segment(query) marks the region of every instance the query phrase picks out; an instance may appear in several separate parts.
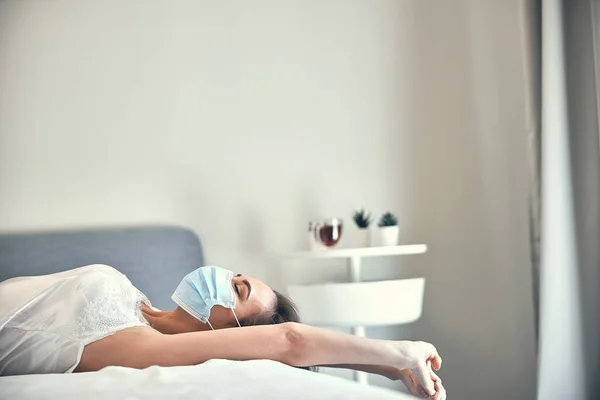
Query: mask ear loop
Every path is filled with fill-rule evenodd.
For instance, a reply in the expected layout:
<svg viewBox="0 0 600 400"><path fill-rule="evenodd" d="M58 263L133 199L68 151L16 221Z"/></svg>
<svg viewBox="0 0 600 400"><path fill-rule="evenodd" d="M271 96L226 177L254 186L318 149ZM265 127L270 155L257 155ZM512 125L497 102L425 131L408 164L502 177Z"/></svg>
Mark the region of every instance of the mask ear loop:
<svg viewBox="0 0 600 400"><path fill-rule="evenodd" d="M238 327L241 327L241 325L236 315L234 310L232 309L233 314L236 321L238 325ZM214 329L212 325L208 319L206 320L208 321L206 321L208 325L209 325L212 330L214 330Z"/></svg>
<svg viewBox="0 0 600 400"><path fill-rule="evenodd" d="M238 325L238 327L241 327L241 325L237 317L233 308L231 309L233 313L233 314Z"/></svg>

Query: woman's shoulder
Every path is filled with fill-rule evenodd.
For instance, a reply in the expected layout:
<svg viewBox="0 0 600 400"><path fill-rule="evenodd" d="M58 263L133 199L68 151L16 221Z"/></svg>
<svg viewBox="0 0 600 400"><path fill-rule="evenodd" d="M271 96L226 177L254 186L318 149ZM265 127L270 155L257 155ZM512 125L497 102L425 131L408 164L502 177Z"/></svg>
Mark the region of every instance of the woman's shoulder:
<svg viewBox="0 0 600 400"><path fill-rule="evenodd" d="M123 300L126 298L136 298L142 294L125 275L116 269L110 266L102 264L94 264L73 270L75 276L81 290L89 292L96 292L101 293L103 298L107 300Z"/></svg>

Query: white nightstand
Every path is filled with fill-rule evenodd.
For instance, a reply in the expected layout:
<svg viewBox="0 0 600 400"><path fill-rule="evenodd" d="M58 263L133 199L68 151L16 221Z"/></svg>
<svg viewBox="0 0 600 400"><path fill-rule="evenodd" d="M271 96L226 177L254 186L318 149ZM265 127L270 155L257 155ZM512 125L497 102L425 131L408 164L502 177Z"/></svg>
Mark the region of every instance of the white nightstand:
<svg viewBox="0 0 600 400"><path fill-rule="evenodd" d="M305 322L312 325L351 327L354 335L365 337L365 326L389 325L404 324L416 321L421 316L425 281L423 278L367 282L360 282L361 258L368 257L397 256L423 254L428 250L425 244L342 249L331 249L297 252L283 258L286 259L300 259L314 261L321 259L348 259L349 283L330 283L303 285L293 285L288 287L288 292L301 311ZM367 385L367 373L356 371L354 376L356 381Z"/></svg>

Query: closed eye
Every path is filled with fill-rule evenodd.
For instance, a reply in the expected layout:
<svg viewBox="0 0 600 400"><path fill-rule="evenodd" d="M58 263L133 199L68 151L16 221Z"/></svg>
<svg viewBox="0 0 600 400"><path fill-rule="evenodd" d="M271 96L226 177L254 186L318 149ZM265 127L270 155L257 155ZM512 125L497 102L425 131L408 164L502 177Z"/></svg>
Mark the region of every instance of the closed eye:
<svg viewBox="0 0 600 400"><path fill-rule="evenodd" d="M248 280L243 280L243 282L246 286L247 287L246 300L248 300L252 291L252 287L249 282Z"/></svg>

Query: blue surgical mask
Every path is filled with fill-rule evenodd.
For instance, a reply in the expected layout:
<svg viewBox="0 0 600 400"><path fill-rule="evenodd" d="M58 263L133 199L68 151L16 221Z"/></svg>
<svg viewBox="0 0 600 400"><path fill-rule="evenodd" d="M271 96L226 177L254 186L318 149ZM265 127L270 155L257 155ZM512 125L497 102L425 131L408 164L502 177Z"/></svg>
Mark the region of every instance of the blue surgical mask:
<svg viewBox="0 0 600 400"><path fill-rule="evenodd" d="M236 297L232 286L233 272L223 268L215 266L206 266L197 269L184 277L173 294L172 298L174 302L188 313L204 323L206 323L214 330L209 320L211 310L213 306L218 305L231 309L239 327L240 325L234 310L236 303Z"/></svg>

